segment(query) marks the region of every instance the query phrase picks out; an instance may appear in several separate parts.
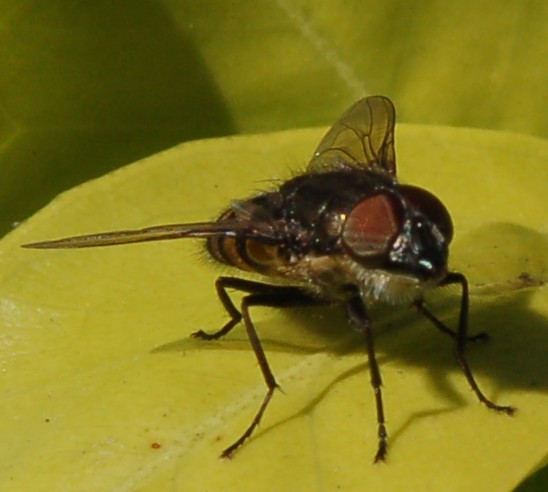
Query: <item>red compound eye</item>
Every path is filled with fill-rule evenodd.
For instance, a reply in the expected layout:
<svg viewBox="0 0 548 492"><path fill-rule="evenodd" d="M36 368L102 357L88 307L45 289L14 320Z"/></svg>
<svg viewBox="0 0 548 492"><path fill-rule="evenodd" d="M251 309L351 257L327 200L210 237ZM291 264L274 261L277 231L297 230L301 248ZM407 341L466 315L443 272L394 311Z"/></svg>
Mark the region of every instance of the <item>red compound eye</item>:
<svg viewBox="0 0 548 492"><path fill-rule="evenodd" d="M395 198L386 193L379 193L360 202L350 213L346 220L343 231L342 238L347 247L357 256L372 256L385 253L391 245L401 226L401 207Z"/></svg>

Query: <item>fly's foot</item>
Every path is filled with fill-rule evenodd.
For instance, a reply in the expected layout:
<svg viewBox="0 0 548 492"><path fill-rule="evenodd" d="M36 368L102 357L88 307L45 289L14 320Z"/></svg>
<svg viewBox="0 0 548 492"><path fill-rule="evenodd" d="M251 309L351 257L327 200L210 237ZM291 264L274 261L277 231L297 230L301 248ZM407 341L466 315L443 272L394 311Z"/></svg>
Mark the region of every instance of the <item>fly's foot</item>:
<svg viewBox="0 0 548 492"><path fill-rule="evenodd" d="M378 430L378 436L379 440L378 449L374 459L374 463L385 462L388 448L388 435L384 424L380 424Z"/></svg>
<svg viewBox="0 0 548 492"><path fill-rule="evenodd" d="M486 405L491 409L501 413L504 413L509 416L513 416L517 412L517 408L512 406L506 406L498 405L491 403L491 405Z"/></svg>
<svg viewBox="0 0 548 492"><path fill-rule="evenodd" d="M215 333L213 334L208 333L202 330L198 330L198 331L191 333L191 337L203 340L213 340L217 338L218 338Z"/></svg>
<svg viewBox="0 0 548 492"><path fill-rule="evenodd" d="M467 338L468 343L469 342L484 341L488 341L492 338L491 337L487 332L481 332L475 335L469 336Z"/></svg>

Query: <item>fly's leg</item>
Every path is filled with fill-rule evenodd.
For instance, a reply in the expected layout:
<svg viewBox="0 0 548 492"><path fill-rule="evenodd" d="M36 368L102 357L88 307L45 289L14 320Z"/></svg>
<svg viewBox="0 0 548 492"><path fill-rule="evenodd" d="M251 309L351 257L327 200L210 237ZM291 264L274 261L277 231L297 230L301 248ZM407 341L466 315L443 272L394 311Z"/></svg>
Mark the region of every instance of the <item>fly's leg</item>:
<svg viewBox="0 0 548 492"><path fill-rule="evenodd" d="M489 408L509 415L513 415L516 409L511 406L507 406L497 405L486 397L479 387L474 377L470 367L465 357L465 350L466 344L470 339L467 335L468 325L469 303L469 292L468 283L466 277L460 273L454 272L448 274L443 284L458 284L462 287L461 303L459 316L458 329L456 333L448 328L432 314L423 307L419 307L419 311L427 317L440 330L451 335L456 340L456 344L454 352L455 357L465 376L470 386L479 400ZM481 334L470 338L477 339Z"/></svg>
<svg viewBox="0 0 548 492"><path fill-rule="evenodd" d="M217 294L222 304L230 317L226 324L219 330L213 333L208 333L202 330L199 330L190 335L196 338L207 340L212 340L221 338L231 331L242 319L242 314L235 306L228 294L227 289L233 289L249 293L256 294L260 293L267 294L274 294L280 290L289 291L287 294L300 290L294 287L283 287L231 277L225 277L221 276L216 281L215 285Z"/></svg>
<svg viewBox="0 0 548 492"><path fill-rule="evenodd" d="M458 336L458 332L453 330L448 327L442 322L425 307L423 298L414 302L413 304L417 309L420 313L433 323L440 331L448 335L455 340L456 340ZM480 340L488 340L491 338L487 332L481 332L477 334L465 337L467 342L474 342Z"/></svg>
<svg viewBox="0 0 548 492"><path fill-rule="evenodd" d="M316 306L325 304L325 302L312 296L305 291L297 287L278 286L229 277L220 277L217 281L216 285L220 300L232 318L219 331L212 334L208 334L202 331L197 332L193 335L199 338L212 339L219 338L225 335L242 319L252 348L254 352L267 387L267 391L259 409L248 427L238 439L221 453L220 458L231 458L233 454L252 434L260 422L266 409L272 398L274 392L279 386L275 379L249 313L249 307L256 306L286 308L295 307ZM230 288L249 293L241 300L241 312L235 307L226 290Z"/></svg>
<svg viewBox="0 0 548 492"><path fill-rule="evenodd" d="M374 460L375 463L385 460L388 447L388 436L385 423L384 409L382 397L382 380L378 364L376 360L371 322L367 314L365 306L361 298L358 295L347 302L346 307L349 320L352 324L365 338L366 348L368 356L371 379L371 383L374 393L376 405L378 432L378 448Z"/></svg>
<svg viewBox="0 0 548 492"><path fill-rule="evenodd" d="M252 434L255 429L259 424L276 388L279 387L270 368L261 343L249 314L249 308L253 306L275 307L282 308L305 306L315 306L323 303L297 288L270 286L279 289L277 293L259 294L251 294L243 298L241 306L241 310L247 334L256 357L264 379L267 386L267 392L256 414L251 423L241 436L221 453L221 458L231 458L233 454Z"/></svg>

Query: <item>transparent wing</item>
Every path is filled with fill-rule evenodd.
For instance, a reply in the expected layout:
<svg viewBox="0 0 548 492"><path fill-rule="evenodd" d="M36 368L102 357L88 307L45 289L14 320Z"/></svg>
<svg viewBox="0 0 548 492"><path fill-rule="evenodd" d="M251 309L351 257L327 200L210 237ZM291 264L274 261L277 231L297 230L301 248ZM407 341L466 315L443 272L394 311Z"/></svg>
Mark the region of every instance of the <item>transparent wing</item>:
<svg viewBox="0 0 548 492"><path fill-rule="evenodd" d="M234 220L223 220L225 221L184 224L163 225L136 230L124 230L69 237L53 240L32 243L21 245L25 248L50 249L88 248L173 239L188 238L205 238L215 236L237 237L262 239L273 243L277 238L273 230L266 225L257 227L252 224Z"/></svg>
<svg viewBox="0 0 548 492"><path fill-rule="evenodd" d="M394 143L395 109L391 100L383 96L372 96L360 100L348 109L326 134L321 141L310 162L308 168L309 172L324 172L336 169L346 165L368 169L395 177L396 169Z"/></svg>

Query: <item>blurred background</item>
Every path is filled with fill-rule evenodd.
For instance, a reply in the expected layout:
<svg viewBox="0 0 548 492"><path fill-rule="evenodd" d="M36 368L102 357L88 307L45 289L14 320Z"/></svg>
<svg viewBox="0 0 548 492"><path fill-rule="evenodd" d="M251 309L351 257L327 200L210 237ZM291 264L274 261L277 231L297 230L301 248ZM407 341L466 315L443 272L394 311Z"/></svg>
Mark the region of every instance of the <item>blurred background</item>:
<svg viewBox="0 0 548 492"><path fill-rule="evenodd" d="M283 129L332 124L342 111L359 97L375 94L387 94L396 104L399 122L475 127L547 137L548 115L546 99L548 46L548 3L540 0L477 1L327 0L212 0L66 1L3 0L0 6L0 234L26 218L61 191L123 165L188 140L225 135L265 132Z"/></svg>

